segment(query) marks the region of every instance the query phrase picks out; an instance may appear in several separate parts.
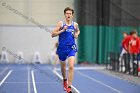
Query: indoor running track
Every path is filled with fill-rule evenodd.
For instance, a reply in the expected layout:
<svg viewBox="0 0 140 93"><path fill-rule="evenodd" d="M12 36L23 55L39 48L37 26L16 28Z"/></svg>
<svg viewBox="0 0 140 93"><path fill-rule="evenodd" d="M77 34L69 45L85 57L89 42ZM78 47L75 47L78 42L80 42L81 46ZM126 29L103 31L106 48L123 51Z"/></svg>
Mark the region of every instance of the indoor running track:
<svg viewBox="0 0 140 93"><path fill-rule="evenodd" d="M58 69L55 71L53 71L53 67L50 65L42 64L30 64L26 65L20 64L0 64L0 93L65 93L63 90L61 78L60 69ZM140 85L134 84L129 82L110 75L97 71L96 69L102 69L102 68L88 67L75 66L75 72L73 84L73 89L78 93L140 93Z"/></svg>

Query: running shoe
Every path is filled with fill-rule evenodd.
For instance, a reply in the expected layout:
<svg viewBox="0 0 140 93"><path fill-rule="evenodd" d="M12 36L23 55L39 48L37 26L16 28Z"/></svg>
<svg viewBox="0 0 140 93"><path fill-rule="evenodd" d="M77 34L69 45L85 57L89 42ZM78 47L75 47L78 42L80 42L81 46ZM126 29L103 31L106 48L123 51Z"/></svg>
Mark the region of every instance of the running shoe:
<svg viewBox="0 0 140 93"><path fill-rule="evenodd" d="M72 90L70 85L67 89L67 93L72 93Z"/></svg>
<svg viewBox="0 0 140 93"><path fill-rule="evenodd" d="M66 78L63 82L63 87L65 92L67 89L67 80Z"/></svg>

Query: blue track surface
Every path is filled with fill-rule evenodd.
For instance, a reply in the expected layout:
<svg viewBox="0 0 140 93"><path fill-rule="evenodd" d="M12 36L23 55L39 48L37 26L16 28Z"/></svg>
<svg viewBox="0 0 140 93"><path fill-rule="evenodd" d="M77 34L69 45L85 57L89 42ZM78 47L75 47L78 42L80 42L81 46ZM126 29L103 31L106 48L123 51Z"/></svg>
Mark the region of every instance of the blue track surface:
<svg viewBox="0 0 140 93"><path fill-rule="evenodd" d="M0 93L35 93L34 89L35 89L33 85L33 80L31 72L33 71L34 73L35 86L36 86L37 93L58 93L59 90L59 93L66 93L63 90L61 82L56 75L52 73L51 68L51 67L47 65L43 66L45 65L37 65L39 66L35 65L10 65L7 70L4 71L0 76L0 82L1 82L9 71L10 70L12 70L12 72L0 87ZM0 68L0 74L6 67L7 69L7 65L1 65Z"/></svg>
<svg viewBox="0 0 140 93"><path fill-rule="evenodd" d="M2 64L0 66L0 93L66 93L63 91L62 82L52 71L52 67L53 66L44 64L42 65L38 64L34 65L29 64L31 65L9 64L11 65L4 64L6 65ZM73 82L73 86L82 93L140 93L140 85L133 84L121 79L105 74L97 71L93 69L86 69L84 70L75 70L74 80ZM60 75L60 70L58 70L57 71ZM9 76L8 74L9 72Z"/></svg>

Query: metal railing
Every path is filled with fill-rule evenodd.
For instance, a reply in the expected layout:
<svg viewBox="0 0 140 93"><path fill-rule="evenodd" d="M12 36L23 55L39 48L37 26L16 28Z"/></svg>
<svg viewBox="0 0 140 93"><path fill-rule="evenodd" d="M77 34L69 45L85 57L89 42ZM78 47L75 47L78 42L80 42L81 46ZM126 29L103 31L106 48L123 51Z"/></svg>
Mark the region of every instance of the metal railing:
<svg viewBox="0 0 140 93"><path fill-rule="evenodd" d="M139 60L140 62L140 57L139 53L138 55L126 53L127 54L123 54L123 56L120 56L120 54L115 52L109 52L107 58L106 68L110 70L124 73L136 76L138 76L139 71L138 70L140 67L139 68L140 63Z"/></svg>

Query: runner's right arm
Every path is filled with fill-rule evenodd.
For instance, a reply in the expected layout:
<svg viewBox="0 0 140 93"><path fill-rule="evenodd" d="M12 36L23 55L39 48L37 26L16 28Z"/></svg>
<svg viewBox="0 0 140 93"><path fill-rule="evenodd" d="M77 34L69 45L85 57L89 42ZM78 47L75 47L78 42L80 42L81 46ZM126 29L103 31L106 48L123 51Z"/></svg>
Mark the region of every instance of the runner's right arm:
<svg viewBox="0 0 140 93"><path fill-rule="evenodd" d="M60 31L62 23L61 21L59 22L58 22L56 27L52 32L51 36L54 37L58 36L60 34L66 30L67 28L67 26L63 26L65 27L61 30Z"/></svg>

